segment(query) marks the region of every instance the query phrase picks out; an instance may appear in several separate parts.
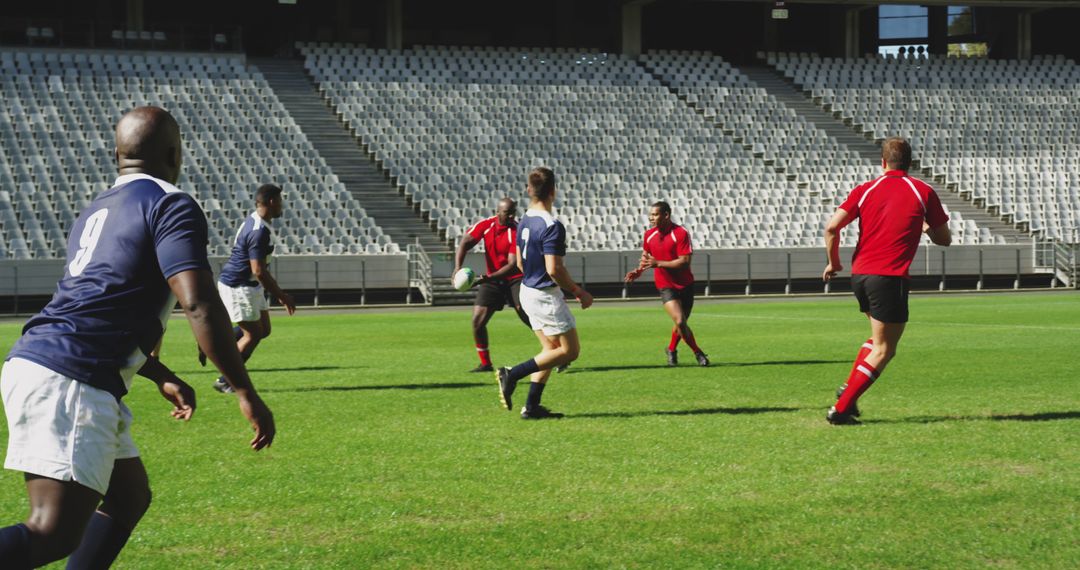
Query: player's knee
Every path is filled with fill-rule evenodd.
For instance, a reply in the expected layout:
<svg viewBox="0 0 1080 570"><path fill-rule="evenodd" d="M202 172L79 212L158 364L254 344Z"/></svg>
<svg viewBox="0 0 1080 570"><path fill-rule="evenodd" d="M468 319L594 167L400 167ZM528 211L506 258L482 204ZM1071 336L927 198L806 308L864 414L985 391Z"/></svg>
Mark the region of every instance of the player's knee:
<svg viewBox="0 0 1080 570"><path fill-rule="evenodd" d="M263 329L262 330L261 335L261 339L265 339L269 337L271 335L271 331L272 331L271 327L267 327Z"/></svg>
<svg viewBox="0 0 1080 570"><path fill-rule="evenodd" d="M57 516L36 516L33 512L30 518L25 524L34 539L41 547L37 550L43 553L43 558L35 561L40 565L65 558L74 552L79 547L85 525L76 528L74 521Z"/></svg>
<svg viewBox="0 0 1080 570"><path fill-rule="evenodd" d="M574 345L564 344L561 348L563 352L565 357L568 361L572 361L577 359L580 353L580 348L578 345Z"/></svg>
<svg viewBox="0 0 1080 570"><path fill-rule="evenodd" d="M896 349L895 345L886 343L875 343L872 351L879 361L883 361L886 362L892 359L896 353Z"/></svg>

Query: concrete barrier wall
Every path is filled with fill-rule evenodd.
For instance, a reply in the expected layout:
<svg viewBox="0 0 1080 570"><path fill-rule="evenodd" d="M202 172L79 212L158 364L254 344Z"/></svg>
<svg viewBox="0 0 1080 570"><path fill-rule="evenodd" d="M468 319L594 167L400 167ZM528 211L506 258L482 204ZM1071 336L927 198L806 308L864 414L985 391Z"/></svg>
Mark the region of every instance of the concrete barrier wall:
<svg viewBox="0 0 1080 570"><path fill-rule="evenodd" d="M355 289L406 288L409 282L407 255L367 256L278 256L273 259L271 269L284 289L310 290ZM790 250L763 249L699 250L694 255L692 268L698 281L765 280L802 279L819 277L825 265L824 248L795 248ZM978 275L981 255L983 275L1002 275L1029 274L1035 272L1032 246L987 245L986 246L920 247L911 269L912 276L942 274L943 259L945 275ZM63 260L0 260L0 296L27 295L47 295L53 293L64 268ZM628 270L636 267L640 251L617 252L570 252L564 261L576 280L597 283L612 283L620 281ZM433 257L434 278L448 278L453 266L452 254ZM485 270L482 254L469 253L466 264L478 270ZM846 269L850 269L851 248L842 248L841 253ZM212 266L217 272L225 259L212 258ZM652 282L652 272L647 272L639 281Z"/></svg>

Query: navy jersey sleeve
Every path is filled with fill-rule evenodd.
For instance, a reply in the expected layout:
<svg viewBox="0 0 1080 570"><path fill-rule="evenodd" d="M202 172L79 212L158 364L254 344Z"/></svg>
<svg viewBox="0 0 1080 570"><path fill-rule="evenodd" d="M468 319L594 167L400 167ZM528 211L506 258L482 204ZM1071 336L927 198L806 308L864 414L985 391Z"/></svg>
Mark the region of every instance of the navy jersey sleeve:
<svg viewBox="0 0 1080 570"><path fill-rule="evenodd" d="M547 227L542 236L542 243L541 247L543 255L550 255L565 256L567 247L566 244L566 235L565 228L560 221L556 221L553 224Z"/></svg>
<svg viewBox="0 0 1080 570"><path fill-rule="evenodd" d="M204 213L195 201L188 195L181 192L170 192L163 197L154 205L149 222L160 269L166 279L186 270L197 269L211 270L207 257L208 227Z"/></svg>
<svg viewBox="0 0 1080 570"><path fill-rule="evenodd" d="M248 245L248 260L266 260L272 252L272 248L270 244L270 230L264 226L258 230L252 232L249 236L250 243Z"/></svg>

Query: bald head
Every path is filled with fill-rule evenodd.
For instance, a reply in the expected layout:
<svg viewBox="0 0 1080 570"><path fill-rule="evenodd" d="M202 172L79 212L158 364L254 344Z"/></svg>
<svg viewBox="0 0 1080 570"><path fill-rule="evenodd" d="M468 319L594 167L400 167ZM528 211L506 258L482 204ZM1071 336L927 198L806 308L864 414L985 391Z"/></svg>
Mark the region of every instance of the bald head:
<svg viewBox="0 0 1080 570"><path fill-rule="evenodd" d="M147 174L175 184L179 175L181 160L181 147L179 127L174 118L162 108L149 107L136 107L124 115L117 124L115 131L117 164L121 175L139 173Z"/></svg>
<svg viewBox="0 0 1080 570"><path fill-rule="evenodd" d="M503 197L498 203L497 212L496 212L498 220L501 225L508 225L515 220L517 210L517 205L515 201L508 197Z"/></svg>

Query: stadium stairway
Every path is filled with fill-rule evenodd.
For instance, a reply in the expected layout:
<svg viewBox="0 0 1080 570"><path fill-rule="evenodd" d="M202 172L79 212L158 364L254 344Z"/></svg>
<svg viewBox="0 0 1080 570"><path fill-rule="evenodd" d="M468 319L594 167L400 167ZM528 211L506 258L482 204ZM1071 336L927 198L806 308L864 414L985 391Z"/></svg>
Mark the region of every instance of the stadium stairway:
<svg viewBox="0 0 1080 570"><path fill-rule="evenodd" d="M813 101L785 77L772 68L763 66L740 66L739 70L759 87L764 89L777 100L848 148L873 163L879 163L881 155L879 144L866 138L857 125L846 124ZM934 183L943 204L952 212L959 212L966 220L972 220L980 227L987 228L993 234L1002 236L1007 243L1029 243L1033 240L1030 234L1015 227L972 203L960 189L943 187L944 179L936 178L926 169L916 168L916 175Z"/></svg>
<svg viewBox="0 0 1080 570"><path fill-rule="evenodd" d="M391 183L387 175L339 120L306 73L302 61L290 59L252 59L248 61L257 67L284 106L334 173L367 212L403 251L408 244L419 242L430 255L449 253L445 241L423 221L401 193Z"/></svg>

